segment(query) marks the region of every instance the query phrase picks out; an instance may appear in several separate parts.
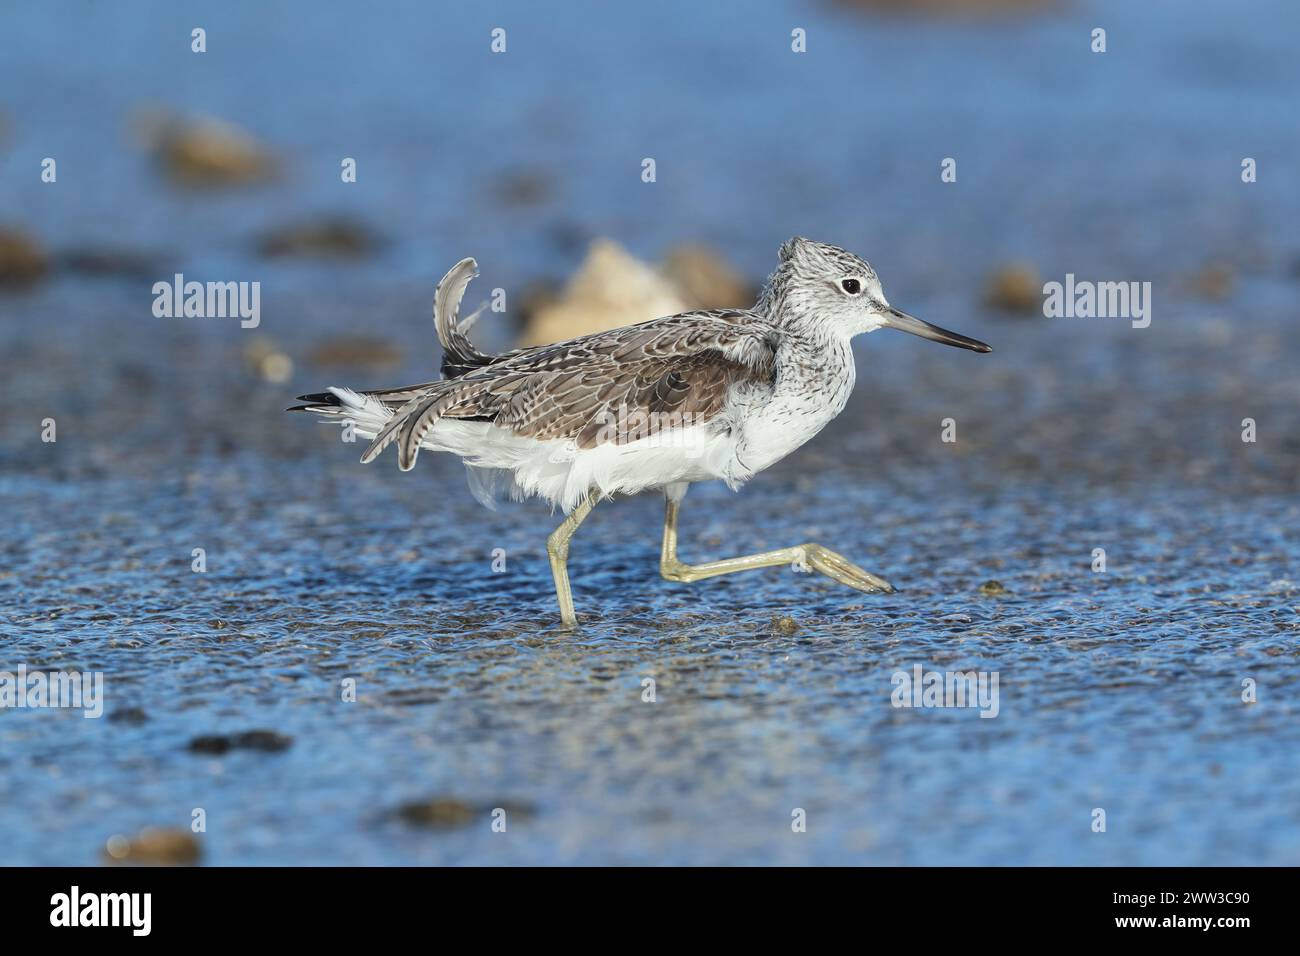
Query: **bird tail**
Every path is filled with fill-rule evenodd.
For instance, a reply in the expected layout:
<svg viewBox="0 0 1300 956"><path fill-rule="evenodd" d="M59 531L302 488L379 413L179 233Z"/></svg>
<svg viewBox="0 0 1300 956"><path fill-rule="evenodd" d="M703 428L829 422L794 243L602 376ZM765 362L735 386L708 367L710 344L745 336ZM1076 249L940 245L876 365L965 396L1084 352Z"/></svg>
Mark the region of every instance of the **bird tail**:
<svg viewBox="0 0 1300 956"><path fill-rule="evenodd" d="M482 352L472 344L466 333L483 311L486 303L462 320L459 315L460 305L469 282L479 274L474 258L465 258L452 267L439 283L435 291L433 315L436 333L443 350L441 373L444 379L454 378L494 362L497 356Z"/></svg>
<svg viewBox="0 0 1300 956"><path fill-rule="evenodd" d="M421 443L447 409L448 381L495 362L500 356L482 352L468 339L467 331L483 310L483 306L462 320L459 315L460 305L469 282L478 274L475 259L466 257L452 267L435 288L433 314L436 333L443 350L441 365L442 381L404 387L358 392L347 388L331 387L324 392L298 396L300 403L287 410L318 414L323 421L352 426L356 435L372 440L361 459L364 464L372 461L391 443L400 438L398 459L402 471L413 468Z"/></svg>
<svg viewBox="0 0 1300 956"><path fill-rule="evenodd" d="M393 413L392 409L372 393L359 393L347 388L331 387L325 392L297 396L302 403L287 410L312 413L321 416L320 420L345 426L350 422L359 438L373 439L387 424Z"/></svg>

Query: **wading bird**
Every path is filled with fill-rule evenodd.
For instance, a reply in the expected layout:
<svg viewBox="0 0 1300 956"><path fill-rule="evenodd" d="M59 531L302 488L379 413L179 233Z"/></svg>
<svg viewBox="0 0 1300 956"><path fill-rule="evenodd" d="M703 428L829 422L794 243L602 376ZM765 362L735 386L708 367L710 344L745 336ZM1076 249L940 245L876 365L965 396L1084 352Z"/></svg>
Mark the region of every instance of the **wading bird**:
<svg viewBox="0 0 1300 956"><path fill-rule="evenodd" d="M599 499L657 489L666 495L660 571L666 579L683 582L782 564L817 571L861 592L891 592L891 584L815 542L692 566L677 558L677 524L680 504L691 482L720 479L733 489L805 444L843 410L856 377L851 342L856 335L888 327L975 352L992 351L986 344L929 324L889 306L873 267L845 249L797 237L782 244L778 263L753 309L693 311L553 344L492 355L478 351L465 334L476 315L459 319L460 302L477 269L474 259L463 259L447 273L435 291L434 321L443 350L442 380L413 386L359 392L337 387L302 397L294 409L352 425L357 435L372 440L360 461L368 464L395 442L399 468L410 471L421 449L453 453L464 460L474 496L490 506L495 488L504 481L512 498L541 497L567 514L547 545L562 620L567 627L577 624L566 565L571 537Z"/></svg>

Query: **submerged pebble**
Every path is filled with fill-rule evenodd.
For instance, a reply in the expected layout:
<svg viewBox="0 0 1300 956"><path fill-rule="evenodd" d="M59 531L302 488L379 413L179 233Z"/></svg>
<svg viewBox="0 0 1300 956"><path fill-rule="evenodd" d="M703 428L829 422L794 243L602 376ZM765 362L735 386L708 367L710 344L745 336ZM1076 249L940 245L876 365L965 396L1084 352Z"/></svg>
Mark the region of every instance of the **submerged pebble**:
<svg viewBox="0 0 1300 956"><path fill-rule="evenodd" d="M366 224L344 217L332 217L280 226L264 235L258 244L259 253L271 257L295 257L360 258L371 254L382 244L377 236Z"/></svg>
<svg viewBox="0 0 1300 956"><path fill-rule="evenodd" d="M480 822L485 826L490 825L495 811L499 809L505 812L507 823L511 818L528 819L536 812L531 805L508 802L493 804L474 804L458 798L443 796L436 796L428 799L408 802L396 808L393 814L407 824L434 829L456 829Z"/></svg>
<svg viewBox="0 0 1300 956"><path fill-rule="evenodd" d="M67 271L85 276L100 277L151 278L163 270L155 257L147 253L108 246L87 245L64 250L57 257L57 266Z"/></svg>
<svg viewBox="0 0 1300 956"><path fill-rule="evenodd" d="M789 616L774 616L771 620L771 626L774 631L779 634L788 636L797 633L800 627L797 621L793 618Z"/></svg>
<svg viewBox="0 0 1300 956"><path fill-rule="evenodd" d="M309 360L320 366L354 366L385 367L399 364L405 357L404 351L390 342L381 339L363 336L341 336L328 339L315 346L309 353Z"/></svg>
<svg viewBox="0 0 1300 956"><path fill-rule="evenodd" d="M218 755L241 749L265 752L280 752L288 749L293 743L293 738L270 730L257 729L230 735L204 735L193 738L189 743L187 748L190 752Z"/></svg>

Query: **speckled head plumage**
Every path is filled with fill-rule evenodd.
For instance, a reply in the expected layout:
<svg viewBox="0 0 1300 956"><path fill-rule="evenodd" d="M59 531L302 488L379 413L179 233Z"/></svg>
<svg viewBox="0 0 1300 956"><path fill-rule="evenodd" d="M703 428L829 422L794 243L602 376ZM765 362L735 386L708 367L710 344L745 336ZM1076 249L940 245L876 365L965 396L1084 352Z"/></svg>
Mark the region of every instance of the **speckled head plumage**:
<svg viewBox="0 0 1300 956"><path fill-rule="evenodd" d="M766 283L755 310L774 324L828 337L846 338L884 328L894 328L949 345L986 353L992 350L983 343L929 324L892 307L887 300L876 272L866 260L840 247L794 236L780 246L778 265Z"/></svg>

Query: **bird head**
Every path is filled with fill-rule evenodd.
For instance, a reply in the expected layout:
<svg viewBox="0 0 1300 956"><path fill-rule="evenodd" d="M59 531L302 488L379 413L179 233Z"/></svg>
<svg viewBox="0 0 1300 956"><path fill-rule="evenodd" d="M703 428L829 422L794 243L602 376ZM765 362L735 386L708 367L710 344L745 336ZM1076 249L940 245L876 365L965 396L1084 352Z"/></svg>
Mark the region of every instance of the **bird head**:
<svg viewBox="0 0 1300 956"><path fill-rule="evenodd" d="M813 321L834 333L849 337L883 328L893 328L944 344L986 353L993 350L986 344L920 320L891 306L885 298L880 281L870 264L858 256L836 246L796 237L781 245L779 266L769 279L761 303L774 318L790 321Z"/></svg>

